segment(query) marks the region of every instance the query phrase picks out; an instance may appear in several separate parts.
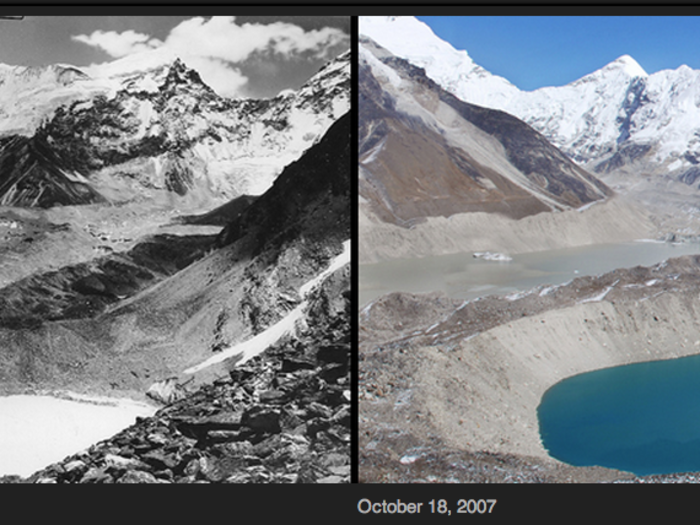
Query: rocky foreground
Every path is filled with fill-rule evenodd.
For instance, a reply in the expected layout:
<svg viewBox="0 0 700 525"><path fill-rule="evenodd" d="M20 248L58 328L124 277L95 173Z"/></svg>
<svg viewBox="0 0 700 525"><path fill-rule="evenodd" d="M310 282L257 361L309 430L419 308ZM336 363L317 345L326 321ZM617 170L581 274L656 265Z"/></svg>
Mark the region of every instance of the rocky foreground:
<svg viewBox="0 0 700 525"><path fill-rule="evenodd" d="M504 297L489 297L470 302L456 301L442 295L389 294L371 303L360 312L359 355L359 481L364 482L498 482L592 482L683 483L699 481L700 476L693 473L640 477L607 469L568 466L551 458L540 441L536 411L541 397L549 387L567 377L587 371L637 362L681 357L698 353L700 346L700 321L697 316L697 299L700 288L700 256L685 256L652 266L618 270L596 277L582 277L562 286L538 288Z"/></svg>
<svg viewBox="0 0 700 525"><path fill-rule="evenodd" d="M436 439L421 444L413 437L401 432L394 432L392 437L384 436L398 448L380 446L378 450L362 450L360 454L360 483L601 483L624 484L700 484L700 472L680 473L661 475L636 476L630 473L599 467L574 467L558 462L520 456L515 454L503 454L486 451L471 452L447 447ZM397 454L397 450L404 448L402 454Z"/></svg>
<svg viewBox="0 0 700 525"><path fill-rule="evenodd" d="M10 475L0 479L6 483L349 483L351 478L350 332L348 315L322 316L323 304L316 304L315 327L295 339L287 338L224 376L158 411L153 417L138 419L137 423L112 437L46 468L25 479Z"/></svg>

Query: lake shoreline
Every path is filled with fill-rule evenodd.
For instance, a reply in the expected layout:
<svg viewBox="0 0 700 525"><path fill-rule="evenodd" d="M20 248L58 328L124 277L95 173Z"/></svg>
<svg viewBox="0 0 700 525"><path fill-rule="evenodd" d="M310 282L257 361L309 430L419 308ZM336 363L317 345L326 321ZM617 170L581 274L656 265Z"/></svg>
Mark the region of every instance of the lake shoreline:
<svg viewBox="0 0 700 525"><path fill-rule="evenodd" d="M581 211L575 209L562 212L544 212L517 220L493 213L478 212L458 214L447 217L430 217L409 228L404 228L378 220L366 206L360 205L358 246L359 264L375 263L384 260L414 258L459 253L491 251L511 255L515 254L597 244L625 242L641 238L658 238L666 233L657 226L648 212L626 197L619 195Z"/></svg>
<svg viewBox="0 0 700 525"><path fill-rule="evenodd" d="M537 410L541 439L551 456L573 465L600 465L632 472L640 476L665 474L700 470L700 421L696 417L700 403L700 388L696 382L700 368L700 353L674 359L650 361L601 369L569 377L555 384L546 391Z"/></svg>
<svg viewBox="0 0 700 525"><path fill-rule="evenodd" d="M361 311L360 348L361 371L360 376L361 450L372 442L375 450L391 445L381 436L390 429L415 436L419 441L430 442L430 436L440 436L446 447L533 458L536 463L556 465L541 443L536 409L545 390L566 377L597 369L638 362L680 357L700 353L700 325L694 303L700 289L700 257L684 256L652 267L617 270L598 277L583 277L549 291L541 287L511 301L499 296L466 303L438 294L418 296L391 293ZM381 420L383 431L375 428Z"/></svg>
<svg viewBox="0 0 700 525"><path fill-rule="evenodd" d="M582 276L600 275L618 268L625 268L639 265L648 266L657 264L669 258L700 253L700 244L696 242L674 243L637 239L623 243L597 244L552 250L514 254L507 260L488 260L477 257L472 253L449 254L406 260L392 260L359 266L359 304L361 308L382 295L397 291L412 293L442 292L454 299L473 300L483 296L508 294L512 297L541 285L558 286Z"/></svg>

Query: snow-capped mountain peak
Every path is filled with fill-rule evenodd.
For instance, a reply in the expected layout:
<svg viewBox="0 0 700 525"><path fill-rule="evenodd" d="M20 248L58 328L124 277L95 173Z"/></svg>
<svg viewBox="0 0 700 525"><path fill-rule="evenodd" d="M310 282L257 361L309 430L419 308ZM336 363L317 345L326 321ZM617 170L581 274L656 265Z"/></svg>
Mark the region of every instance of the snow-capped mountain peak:
<svg viewBox="0 0 700 525"><path fill-rule="evenodd" d="M396 56L408 60L411 64L425 69L427 75L445 89L463 100L480 105L490 105L496 98L501 106L505 106L508 100L518 92L518 88L502 77L494 75L475 63L465 50L458 50L438 37L428 25L413 17L401 16L397 17L359 17L359 32L372 40Z"/></svg>
<svg viewBox="0 0 700 525"><path fill-rule="evenodd" d="M157 192L164 190L187 196L229 200L240 195L258 195L265 192L285 167L294 161L318 140L333 122L348 111L350 103L350 53L331 61L298 90L270 99L234 99L221 97L204 82L197 71L176 57L162 62L142 59L146 54L133 60L121 59L110 65L91 70L91 76L68 66L41 69L28 75L16 67L0 65L0 139L16 136L31 138L36 135L66 158L66 170L83 174L107 199L123 200L142 195L144 188Z"/></svg>
<svg viewBox="0 0 700 525"><path fill-rule="evenodd" d="M630 56L625 54L614 61L607 65L604 69L610 69L614 68L622 70L631 77L646 77L648 76L646 72L635 59Z"/></svg>
<svg viewBox="0 0 700 525"><path fill-rule="evenodd" d="M622 55L622 56L600 68L570 83L571 86L577 86L588 83L604 84L607 86L620 86L627 83L632 79L641 78L647 78L648 74L638 63L635 59L628 55ZM545 90L551 88L541 88Z"/></svg>
<svg viewBox="0 0 700 525"><path fill-rule="evenodd" d="M545 87L528 92L522 91L505 79L492 74L473 62L466 52L457 50L436 36L426 24L412 17L360 17L360 32L398 56L425 70L428 76L442 87L463 101L508 112L533 126L573 159L598 172L614 170L631 163L643 162L646 170L675 173L682 181L695 181L700 175L700 73L685 66L648 74L633 57L626 54L569 84L556 87Z"/></svg>
<svg viewBox="0 0 700 525"><path fill-rule="evenodd" d="M405 16L396 17L360 17L360 33L370 38L396 56L406 59L415 65L424 68L431 77L446 77L447 71L458 72L463 75L468 74L477 67L466 51L454 49L450 44L438 38L429 26L413 17Z"/></svg>

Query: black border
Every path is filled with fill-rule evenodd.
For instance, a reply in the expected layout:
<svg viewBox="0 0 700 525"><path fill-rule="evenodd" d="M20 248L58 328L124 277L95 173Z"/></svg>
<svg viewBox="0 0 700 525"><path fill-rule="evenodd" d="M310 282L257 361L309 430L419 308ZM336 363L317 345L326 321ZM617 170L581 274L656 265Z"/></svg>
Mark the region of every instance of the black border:
<svg viewBox="0 0 700 525"><path fill-rule="evenodd" d="M352 465L351 476L352 483L357 483L359 479L359 468L357 459L359 455L359 400L358 393L359 371L359 316L354 315L351 323L353 356L351 370L352 392L352 401L351 406L353 418L352 427L353 436L351 450L351 456L354 460ZM351 111L353 123L351 141L351 159L357 159L359 155L358 150L357 130L359 121L358 112L358 39L358 17L353 17L351 21L351 47L352 51L351 74L352 91L351 96ZM351 183L351 229L352 233L351 250L351 262L353 297L353 303L352 310L354 314L359 313L359 286L357 264L359 257L359 249L357 240L359 236L358 224L359 218L358 200L359 188L357 184ZM350 172L357 174L358 165L354 161Z"/></svg>

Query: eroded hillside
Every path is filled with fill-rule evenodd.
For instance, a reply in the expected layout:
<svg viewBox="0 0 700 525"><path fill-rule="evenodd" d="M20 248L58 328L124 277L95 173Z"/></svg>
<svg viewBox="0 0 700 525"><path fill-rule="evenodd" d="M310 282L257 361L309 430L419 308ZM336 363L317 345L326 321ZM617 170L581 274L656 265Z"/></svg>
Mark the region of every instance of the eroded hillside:
<svg viewBox="0 0 700 525"><path fill-rule="evenodd" d="M452 476L461 481L600 481L630 477L609 471L571 468L551 458L541 443L536 412L542 395L552 385L569 376L605 367L697 354L700 332L694 298L700 286L700 257L686 256L653 266L621 269L596 277L582 277L558 287L541 286L513 297L489 297L470 302L456 301L440 295L419 296L403 294L385 295L360 313L360 471L366 473L365 481L422 479L421 469L445 481ZM464 466L463 470L446 467L448 456ZM663 475L658 481L687 478Z"/></svg>

